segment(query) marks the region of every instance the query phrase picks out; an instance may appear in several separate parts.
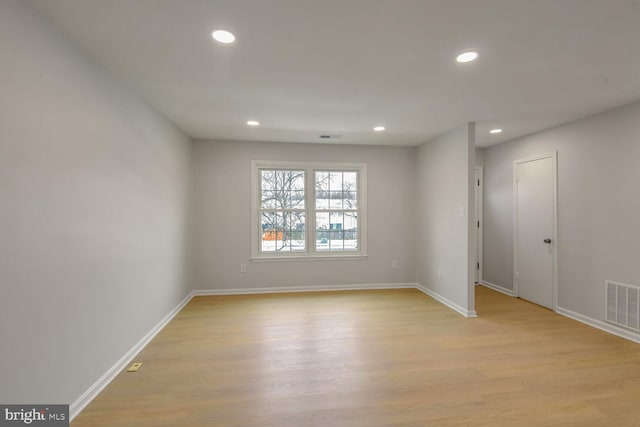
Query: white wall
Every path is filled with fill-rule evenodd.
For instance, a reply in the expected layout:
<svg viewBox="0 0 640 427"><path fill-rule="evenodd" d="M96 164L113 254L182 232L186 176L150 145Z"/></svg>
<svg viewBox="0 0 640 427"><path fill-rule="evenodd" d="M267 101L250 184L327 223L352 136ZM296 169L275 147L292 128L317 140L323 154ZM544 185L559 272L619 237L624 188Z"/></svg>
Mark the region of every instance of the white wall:
<svg viewBox="0 0 640 427"><path fill-rule="evenodd" d="M604 281L607 279L640 286L640 189L640 102L627 106L560 126L532 135L485 149L485 184L484 279L507 289L513 289L512 171L514 160L541 153L558 152L558 203L559 207L558 234L558 306L600 320L604 320Z"/></svg>
<svg viewBox="0 0 640 427"><path fill-rule="evenodd" d="M122 86L103 69L91 62L20 0L2 0L0 8L0 403L71 403L83 393L188 293L185 261L189 174L189 139Z"/></svg>
<svg viewBox="0 0 640 427"><path fill-rule="evenodd" d="M194 256L195 287L199 289L230 289L319 285L389 283L406 283L415 281L414 253L415 185L415 148L405 148L252 142L195 141L193 146L195 235ZM251 248L251 160L278 160L363 162L367 164L368 186L368 260L334 261L250 262ZM247 273L240 273L240 263L247 264ZM398 269L391 269L392 260L398 260Z"/></svg>
<svg viewBox="0 0 640 427"><path fill-rule="evenodd" d="M484 166L484 149L482 148L476 148L475 151L475 166Z"/></svg>
<svg viewBox="0 0 640 427"><path fill-rule="evenodd" d="M416 221L418 230L416 259L418 283L455 304L469 315L475 314L475 307L473 287L474 280L475 244L475 235L473 231L474 188L473 184L475 159L475 124L471 124L458 128L419 147L417 158L417 171L418 217ZM465 216L459 216L462 208ZM441 271L440 278L437 270Z"/></svg>

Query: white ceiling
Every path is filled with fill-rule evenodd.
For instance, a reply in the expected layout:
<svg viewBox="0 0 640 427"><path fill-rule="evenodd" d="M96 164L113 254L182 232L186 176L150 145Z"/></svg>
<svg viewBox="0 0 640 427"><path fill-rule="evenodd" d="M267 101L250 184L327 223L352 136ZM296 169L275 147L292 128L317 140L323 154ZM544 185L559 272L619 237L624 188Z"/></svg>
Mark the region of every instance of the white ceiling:
<svg viewBox="0 0 640 427"><path fill-rule="evenodd" d="M486 146L640 99L640 0L87 0L33 0L33 4L67 33L81 47L129 85L191 137L205 139L321 142L319 134L343 134L338 143L386 145L417 145L466 122L476 120L478 145ZM222 45L211 40L210 31L222 28L234 32L238 40L232 45ZM479 60L469 64L456 64L455 55L469 48L480 52ZM383 123L388 131L374 134L371 127ZM245 125L249 118L262 122L256 129ZM488 135L493 126L505 129L501 135Z"/></svg>

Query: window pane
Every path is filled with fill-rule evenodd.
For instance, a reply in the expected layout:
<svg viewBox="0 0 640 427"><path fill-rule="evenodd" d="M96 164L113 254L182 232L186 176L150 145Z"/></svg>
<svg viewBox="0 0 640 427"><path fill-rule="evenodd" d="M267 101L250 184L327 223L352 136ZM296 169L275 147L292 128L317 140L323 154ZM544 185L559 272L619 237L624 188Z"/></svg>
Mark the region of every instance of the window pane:
<svg viewBox="0 0 640 427"><path fill-rule="evenodd" d="M320 210L329 209L329 192L327 191L316 191L316 202L315 200L316 209L322 209Z"/></svg>
<svg viewBox="0 0 640 427"><path fill-rule="evenodd" d="M353 212L345 212L344 215L343 231L344 239L344 250L358 250L358 218L357 213Z"/></svg>
<svg viewBox="0 0 640 427"><path fill-rule="evenodd" d="M344 227L343 225L344 230L356 230L358 225L357 217L357 213L353 212L345 212L344 217Z"/></svg>
<svg viewBox="0 0 640 427"><path fill-rule="evenodd" d="M282 246L283 233L282 226L282 213L266 212L262 212L261 217L261 229L262 233L261 242L261 251L271 252L276 251L279 246Z"/></svg>
<svg viewBox="0 0 640 427"><path fill-rule="evenodd" d="M329 172L317 171L315 173L315 205L316 209L329 209Z"/></svg>
<svg viewBox="0 0 640 427"><path fill-rule="evenodd" d="M344 216L343 212L331 212L330 215L330 227L328 227L332 230L343 230Z"/></svg>
<svg viewBox="0 0 640 427"><path fill-rule="evenodd" d="M334 228L330 233L331 234L330 239L330 250L334 251L336 250L340 251L343 250L343 236L342 231L339 231Z"/></svg>
<svg viewBox="0 0 640 427"><path fill-rule="evenodd" d="M293 173L291 179L291 190L304 190L305 186L305 180L304 175L305 175L304 171L293 171Z"/></svg>
<svg viewBox="0 0 640 427"><path fill-rule="evenodd" d="M359 252L359 196L358 192L361 175L359 170L285 169L279 169L275 163L273 167L269 166L257 170L260 181L258 189L260 195L254 201L258 208L260 229L257 238L258 246L253 246L252 253L268 255L286 254L294 252L307 253L306 236L314 238L316 252ZM313 170L312 199L307 204L306 172ZM306 230L306 215L311 215L314 220L314 230ZM308 253L313 256L313 252Z"/></svg>
<svg viewBox="0 0 640 427"><path fill-rule="evenodd" d="M305 251L305 216L303 212L262 212L261 219L262 236L261 237L261 252L280 252Z"/></svg>
<svg viewBox="0 0 640 427"><path fill-rule="evenodd" d="M357 172L344 172L343 179L343 187L342 187L344 194L344 209L357 209Z"/></svg>
<svg viewBox="0 0 640 427"><path fill-rule="evenodd" d="M329 250L329 213L327 212L316 213L316 250Z"/></svg>
<svg viewBox="0 0 640 427"><path fill-rule="evenodd" d="M274 191L270 190L262 190L261 195L261 208L266 209L274 209L279 207L277 204L277 199L276 194Z"/></svg>
<svg viewBox="0 0 640 427"><path fill-rule="evenodd" d="M321 171L316 171L315 174L315 179L316 191L320 190L321 191L328 191L329 189L329 172Z"/></svg>
<svg viewBox="0 0 640 427"><path fill-rule="evenodd" d="M316 214L316 250L320 252L339 251L358 251L358 224L357 213L340 211L341 212L324 212Z"/></svg>
<svg viewBox="0 0 640 427"><path fill-rule="evenodd" d="M305 214L302 212L291 212L284 214L284 234L283 236L285 245L289 251L305 251Z"/></svg>
<svg viewBox="0 0 640 427"><path fill-rule="evenodd" d="M337 209L342 210L343 208L343 201L344 193L341 191L330 191L329 194L330 199L329 204L329 209Z"/></svg>
<svg viewBox="0 0 640 427"><path fill-rule="evenodd" d="M283 188L286 190L304 190L304 178L305 172L301 170L286 170L280 172L283 172Z"/></svg>
<svg viewBox="0 0 640 427"><path fill-rule="evenodd" d="M335 230L323 230L321 231L317 231L317 237L316 250L319 252L326 252L338 250L342 251L342 238L341 231Z"/></svg>
<svg viewBox="0 0 640 427"><path fill-rule="evenodd" d="M329 213L327 212L318 212L316 215L316 229L319 230L328 230L329 228Z"/></svg>
<svg viewBox="0 0 640 427"><path fill-rule="evenodd" d="M272 169L260 170L261 186L261 225L260 248L262 252L280 252L305 251L304 212L297 209L304 210L305 206L305 174L304 170ZM273 210L265 213L266 209Z"/></svg>
<svg viewBox="0 0 640 427"><path fill-rule="evenodd" d="M261 188L264 190L280 191L292 189L304 189L304 171L294 170L261 170Z"/></svg>
<svg viewBox="0 0 640 427"><path fill-rule="evenodd" d="M276 186L275 185L275 171L271 170L261 170L261 189L264 190L275 190Z"/></svg>
<svg viewBox="0 0 640 427"><path fill-rule="evenodd" d="M351 250L355 251L358 250L358 233L356 229L352 229L354 230L348 230L344 231L344 250Z"/></svg>
<svg viewBox="0 0 640 427"><path fill-rule="evenodd" d="M321 210L354 210L358 209L357 193L358 189L358 172L353 171L315 171L315 184L316 188L315 201L315 208Z"/></svg>
<svg viewBox="0 0 640 427"><path fill-rule="evenodd" d="M355 192L357 185L357 172L343 172L343 190L346 191L353 191Z"/></svg>
<svg viewBox="0 0 640 427"><path fill-rule="evenodd" d="M305 202L304 198L304 190L293 190L285 192L285 208L294 209L304 209Z"/></svg>
<svg viewBox="0 0 640 427"><path fill-rule="evenodd" d="M342 191L342 180L343 172L330 172L329 175L329 190L332 191Z"/></svg>

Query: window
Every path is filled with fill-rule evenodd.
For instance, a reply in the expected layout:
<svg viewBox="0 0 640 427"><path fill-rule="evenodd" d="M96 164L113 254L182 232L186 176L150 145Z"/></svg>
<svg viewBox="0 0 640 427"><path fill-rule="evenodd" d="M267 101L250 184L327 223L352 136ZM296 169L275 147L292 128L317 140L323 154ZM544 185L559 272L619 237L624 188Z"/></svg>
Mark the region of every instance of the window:
<svg viewBox="0 0 640 427"><path fill-rule="evenodd" d="M357 203L358 171L335 171L315 170L314 174L315 190L315 218L316 250L333 252L338 251L358 251L358 210Z"/></svg>
<svg viewBox="0 0 640 427"><path fill-rule="evenodd" d="M366 166L362 164L253 161L252 209L253 213L252 260L277 260L309 258L358 258L366 256L365 210Z"/></svg>
<svg viewBox="0 0 640 427"><path fill-rule="evenodd" d="M265 253L290 252L306 252L305 219L305 170L269 169L260 169L260 225L261 229L260 252Z"/></svg>

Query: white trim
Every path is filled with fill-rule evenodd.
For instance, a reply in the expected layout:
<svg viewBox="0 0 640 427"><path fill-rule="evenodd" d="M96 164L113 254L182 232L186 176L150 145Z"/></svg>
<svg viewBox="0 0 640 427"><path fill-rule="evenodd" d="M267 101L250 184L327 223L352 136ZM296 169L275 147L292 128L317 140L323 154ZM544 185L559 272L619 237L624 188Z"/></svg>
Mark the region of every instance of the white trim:
<svg viewBox="0 0 640 427"><path fill-rule="evenodd" d="M258 263L265 262L276 262L299 261L344 261L367 260L369 256L363 255L349 255L350 251L344 251L342 255L335 253L328 254L326 255L322 254L314 256L304 255L298 255L275 257L264 256L255 258L251 257L249 261Z"/></svg>
<svg viewBox="0 0 640 427"><path fill-rule="evenodd" d="M347 170L357 171L365 164L358 162L334 162L312 161L291 161L287 160L283 161L279 160L252 160L251 163L256 168L271 168L294 169L311 169L334 170L338 171Z"/></svg>
<svg viewBox="0 0 640 427"><path fill-rule="evenodd" d="M568 309L557 306L555 310L557 313L564 316L609 333L640 344L640 334L624 328L584 315L575 312Z"/></svg>
<svg viewBox="0 0 640 427"><path fill-rule="evenodd" d="M124 368L128 366L139 352L143 350L158 333L189 303L194 296L221 295L261 294L274 293L308 292L331 291L366 290L401 289L417 289L466 317L477 317L476 312L466 310L454 303L434 292L425 288L417 283L378 283L374 284L358 284L278 287L235 289L215 289L195 290L190 293L159 322L137 343L128 351L91 386L77 399L70 406L70 422L79 415L83 409L95 399L117 376Z"/></svg>
<svg viewBox="0 0 640 427"><path fill-rule="evenodd" d="M312 292L335 291L366 290L395 289L410 289L417 288L417 283L378 283L376 284L356 284L334 285L295 286L279 287L248 288L242 289L235 288L231 289L206 289L194 291L193 295L196 296L235 295L258 294L285 293Z"/></svg>
<svg viewBox="0 0 640 427"><path fill-rule="evenodd" d="M332 259L344 258L348 259L367 258L367 163L339 162L280 161L264 160L251 160L251 252L250 261L259 262L264 259L270 261L298 261L307 260L311 258ZM306 250L302 252L278 253L261 253L259 238L261 225L259 211L260 211L259 170L265 168L297 169L305 171L305 209L306 214L305 231ZM314 175L315 171L333 171L353 171L358 173L357 207L358 223L358 249L354 251L336 251L326 255L323 251L319 252L316 250L315 229L315 188Z"/></svg>
<svg viewBox="0 0 640 427"><path fill-rule="evenodd" d="M475 219L479 223L479 227L475 224L473 225L477 228L478 234L477 233L476 249L477 253L476 257L479 268L476 265L477 275L477 283L481 284L483 280L483 232L484 228L483 219L483 199L484 197L483 192L484 182L483 173L484 169L483 166L477 166L473 169L477 174L477 178L479 181L479 185L474 179L474 184L476 197L477 215Z"/></svg>
<svg viewBox="0 0 640 427"><path fill-rule="evenodd" d="M553 259L553 295L554 311L557 307L558 303L558 272L559 268L558 259L558 215L558 154L555 150L552 152L553 166L553 241L554 252Z"/></svg>
<svg viewBox="0 0 640 427"><path fill-rule="evenodd" d="M261 162L252 159L251 164L251 187L250 191L251 197L251 238L250 242L251 252L251 258L257 257L259 253L259 244L256 239L260 228L260 220L258 212L258 206L260 206L258 186L259 185L258 172Z"/></svg>
<svg viewBox="0 0 640 427"><path fill-rule="evenodd" d="M285 293L308 292L337 291L364 290L405 289L416 289L431 297L444 305L466 317L477 317L475 310L467 310L455 303L435 292L417 283L378 283L374 284L359 284L329 285L277 287L251 288L241 289L236 288L232 289L206 289L194 291L193 296L237 295L254 294Z"/></svg>
<svg viewBox="0 0 640 427"><path fill-rule="evenodd" d="M484 280L478 284L488 288L496 291L502 293L511 297L515 297L513 290L508 289L503 287Z"/></svg>
<svg viewBox="0 0 640 427"><path fill-rule="evenodd" d="M552 264L552 308L555 312L557 306L558 296L557 284L558 280L558 226L558 194L557 190L558 184L557 150L550 153L537 155L515 160L513 162L513 245L513 296L518 297L518 255L517 251L518 239L518 212L517 181L518 183L517 168L518 164L539 160L547 158L551 158L553 167L553 209L552 242L554 250Z"/></svg>
<svg viewBox="0 0 640 427"><path fill-rule="evenodd" d="M416 288L427 295L444 305L464 316L468 318L473 317L477 317L477 312L474 310L468 310L432 290L425 287L419 284L416 284Z"/></svg>
<svg viewBox="0 0 640 427"><path fill-rule="evenodd" d="M130 364L135 357L176 315L189 302L193 296L193 292L191 292L175 307L165 316L109 369L84 393L69 406L70 415L70 422L93 400L94 400L105 387L111 383L122 370Z"/></svg>

